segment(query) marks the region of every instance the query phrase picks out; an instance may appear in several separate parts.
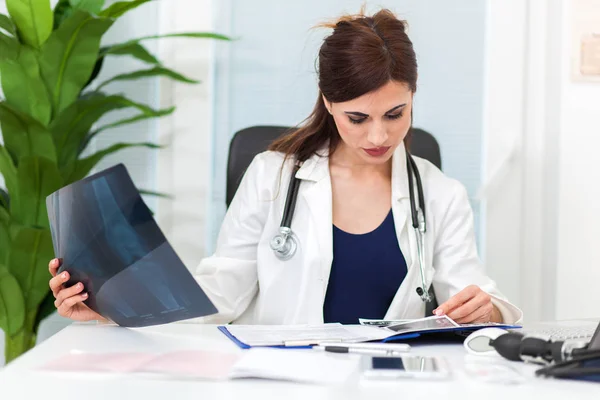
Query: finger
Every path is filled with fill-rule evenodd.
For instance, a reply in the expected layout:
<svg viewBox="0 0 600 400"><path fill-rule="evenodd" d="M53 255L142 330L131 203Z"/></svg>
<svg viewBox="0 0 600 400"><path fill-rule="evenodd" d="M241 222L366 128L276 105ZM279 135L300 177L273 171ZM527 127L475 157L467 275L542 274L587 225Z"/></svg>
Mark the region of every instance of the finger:
<svg viewBox="0 0 600 400"><path fill-rule="evenodd" d="M84 294L79 294L68 298L64 300L58 309L58 314L64 317L69 317L72 311L72 308L77 304L82 302L87 299L88 295L87 293L82 293Z"/></svg>
<svg viewBox="0 0 600 400"><path fill-rule="evenodd" d="M83 289L83 284L80 282L75 285L69 288L63 289L59 292L54 303L56 308L59 308L61 305L66 299L76 295L82 291Z"/></svg>
<svg viewBox="0 0 600 400"><path fill-rule="evenodd" d="M472 285L467 287L452 297L447 301L438 307L434 310L434 314L438 315L438 316L447 314L446 315L454 309L463 304L475 296L480 289L479 287Z"/></svg>
<svg viewBox="0 0 600 400"><path fill-rule="evenodd" d="M453 310L447 314L449 318L455 320L463 318L472 313L483 306L491 302L490 296L486 292L481 291L473 298L462 305Z"/></svg>
<svg viewBox="0 0 600 400"><path fill-rule="evenodd" d="M476 310L472 313L462 318L454 321L460 324L475 323L485 323L490 322L492 318L493 305L491 302L484 305Z"/></svg>
<svg viewBox="0 0 600 400"><path fill-rule="evenodd" d="M65 271L60 274L54 277L49 281L49 285L52 291L55 298L56 298L59 292L63 289L62 285L66 282L67 282L69 278L69 273Z"/></svg>
<svg viewBox="0 0 600 400"><path fill-rule="evenodd" d="M60 259L56 258L49 262L49 271L53 277L56 276L57 271L60 266L61 266L61 262Z"/></svg>

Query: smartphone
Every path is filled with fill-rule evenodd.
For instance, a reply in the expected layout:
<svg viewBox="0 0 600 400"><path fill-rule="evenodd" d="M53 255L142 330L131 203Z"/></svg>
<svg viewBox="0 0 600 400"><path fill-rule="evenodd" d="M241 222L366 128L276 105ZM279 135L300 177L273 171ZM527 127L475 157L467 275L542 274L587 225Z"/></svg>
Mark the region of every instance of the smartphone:
<svg viewBox="0 0 600 400"><path fill-rule="evenodd" d="M379 356L363 356L363 362L362 369L364 377L370 379L387 379L408 378L447 379L450 375L450 371L445 360L441 357L425 356L377 357Z"/></svg>

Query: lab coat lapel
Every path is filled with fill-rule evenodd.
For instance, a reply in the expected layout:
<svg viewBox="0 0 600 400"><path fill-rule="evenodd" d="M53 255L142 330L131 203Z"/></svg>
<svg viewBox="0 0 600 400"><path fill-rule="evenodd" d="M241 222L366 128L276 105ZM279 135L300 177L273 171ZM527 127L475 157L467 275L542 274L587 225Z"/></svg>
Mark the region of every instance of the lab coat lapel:
<svg viewBox="0 0 600 400"><path fill-rule="evenodd" d="M394 153L392 161L392 196L391 203L397 239L406 262L409 269L411 268L415 259L412 254L411 250L413 247L410 241L408 229L410 228L411 221L410 210L410 201L408 185L406 161L406 156L404 144L399 146Z"/></svg>
<svg viewBox="0 0 600 400"><path fill-rule="evenodd" d="M314 229L312 231L316 236L318 241L320 266L321 269L320 274L325 284L321 295L324 297L333 258L332 198L332 190L329 169L328 155L313 155L310 159L305 162L299 170L295 177L302 179L304 188L301 193L309 209Z"/></svg>
<svg viewBox="0 0 600 400"><path fill-rule="evenodd" d="M411 317L413 318L421 314L419 302L415 302L415 298L420 299L416 294L415 290L418 285L418 279L420 271L416 251L416 238L412 227L412 223L410 207L410 195L408 184L406 161L407 162L404 143L396 149L392 161L392 209L397 239L401 250L407 265L408 272L403 282L399 288L385 316L386 319L394 319ZM416 313L409 313L414 315L409 315L408 310L412 310L416 308Z"/></svg>

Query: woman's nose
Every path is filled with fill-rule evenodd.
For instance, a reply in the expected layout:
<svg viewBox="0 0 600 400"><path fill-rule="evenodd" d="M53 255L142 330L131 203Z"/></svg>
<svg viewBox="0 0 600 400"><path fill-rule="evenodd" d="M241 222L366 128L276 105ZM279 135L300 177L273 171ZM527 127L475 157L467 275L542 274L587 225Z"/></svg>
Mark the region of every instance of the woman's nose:
<svg viewBox="0 0 600 400"><path fill-rule="evenodd" d="M388 136L386 130L382 127L384 126L375 126L370 130L368 134L368 141L376 147L381 146L386 143L387 139L388 141Z"/></svg>

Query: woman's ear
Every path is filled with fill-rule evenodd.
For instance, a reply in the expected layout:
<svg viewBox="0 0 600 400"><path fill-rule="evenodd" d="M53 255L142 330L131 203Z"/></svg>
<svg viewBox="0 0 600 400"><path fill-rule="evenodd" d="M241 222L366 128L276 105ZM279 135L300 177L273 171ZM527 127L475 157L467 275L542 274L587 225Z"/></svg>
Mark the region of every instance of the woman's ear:
<svg viewBox="0 0 600 400"><path fill-rule="evenodd" d="M331 105L331 103L326 99L324 95L322 95L322 98L326 108L330 114L332 114Z"/></svg>

